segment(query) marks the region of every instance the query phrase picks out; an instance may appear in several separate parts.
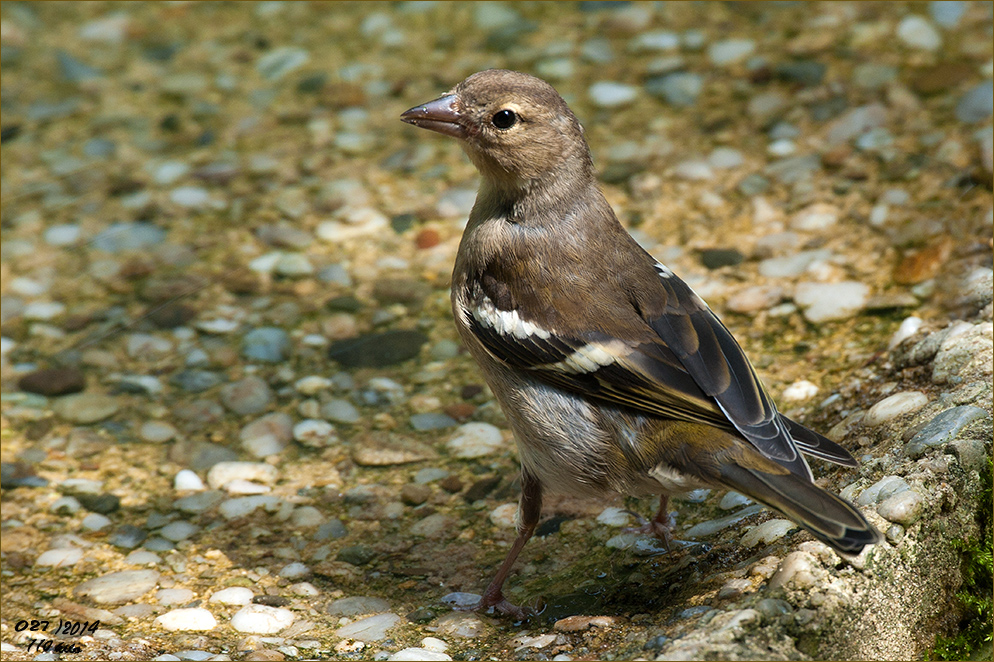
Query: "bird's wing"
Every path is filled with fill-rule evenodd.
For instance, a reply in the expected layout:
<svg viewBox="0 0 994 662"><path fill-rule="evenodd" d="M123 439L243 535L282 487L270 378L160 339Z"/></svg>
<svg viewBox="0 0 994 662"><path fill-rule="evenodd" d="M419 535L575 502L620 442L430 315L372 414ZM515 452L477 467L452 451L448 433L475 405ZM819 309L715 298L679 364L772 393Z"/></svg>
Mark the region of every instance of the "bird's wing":
<svg viewBox="0 0 994 662"><path fill-rule="evenodd" d="M736 430L760 452L801 477L811 478L811 473L789 431L798 425L781 416L734 337L690 287L660 264L648 285L644 278L636 293L616 293L612 298L614 320L598 318L559 329L528 318L525 310L500 310L483 294L464 312L472 332L495 358L517 368L527 370L540 379L565 390L648 414ZM854 461L843 448L812 432L803 441L800 450L846 465ZM618 298L629 298L619 310ZM633 333L632 328L640 326L642 333Z"/></svg>

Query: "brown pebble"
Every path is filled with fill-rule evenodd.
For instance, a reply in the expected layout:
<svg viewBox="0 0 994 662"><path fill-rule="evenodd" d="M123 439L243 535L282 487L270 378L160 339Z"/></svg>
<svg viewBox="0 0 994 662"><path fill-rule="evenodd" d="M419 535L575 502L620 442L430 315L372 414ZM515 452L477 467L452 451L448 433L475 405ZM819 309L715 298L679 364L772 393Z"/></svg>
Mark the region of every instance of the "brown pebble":
<svg viewBox="0 0 994 662"><path fill-rule="evenodd" d="M463 497L470 503L484 498L492 492L499 484L501 480L501 476L490 476L477 480L466 492Z"/></svg>
<svg viewBox="0 0 994 662"><path fill-rule="evenodd" d="M439 486L445 491L453 494L460 492L463 488L463 483L456 475L450 475L439 482Z"/></svg>
<svg viewBox="0 0 994 662"><path fill-rule="evenodd" d="M244 657L241 659L249 661L275 661L284 660L285 656L278 651L267 649L263 649L250 652Z"/></svg>
<svg viewBox="0 0 994 662"><path fill-rule="evenodd" d="M183 326L197 315L197 311L190 306L177 303L169 303L161 306L153 306L148 309L144 316L159 328L174 328Z"/></svg>
<svg viewBox="0 0 994 662"><path fill-rule="evenodd" d="M36 370L23 376L18 382L19 388L23 391L49 396L71 394L84 390L86 383L85 375L79 370L74 368L51 368Z"/></svg>
<svg viewBox="0 0 994 662"><path fill-rule="evenodd" d="M400 494L401 501L407 505L416 506L423 504L431 497L431 489L425 485L407 484L402 487Z"/></svg>
<svg viewBox="0 0 994 662"><path fill-rule="evenodd" d="M462 387L460 394L464 400L469 400L474 398L483 391L483 386L476 384L469 384Z"/></svg>
<svg viewBox="0 0 994 662"><path fill-rule="evenodd" d="M433 247L439 244L441 240L439 232L433 228L425 228L418 233L415 239L416 246L420 249L425 249Z"/></svg>
<svg viewBox="0 0 994 662"><path fill-rule="evenodd" d="M468 403L456 403L446 406L443 410L446 414L460 422L467 420L476 412L476 406Z"/></svg>
<svg viewBox="0 0 994 662"><path fill-rule="evenodd" d="M851 148L847 145L842 145L825 152L822 156L822 163L827 168L839 168L845 165L851 154Z"/></svg>
<svg viewBox="0 0 994 662"><path fill-rule="evenodd" d="M952 252L954 241L948 237L943 237L930 245L918 251L905 255L894 271L894 281L899 284L916 284L935 277L947 262Z"/></svg>
<svg viewBox="0 0 994 662"><path fill-rule="evenodd" d="M909 77L909 84L914 91L923 95L933 95L955 87L960 83L973 75L974 66L967 62L943 62L937 64L916 68L911 71Z"/></svg>
<svg viewBox="0 0 994 662"><path fill-rule="evenodd" d="M576 632L585 630L592 627L607 628L619 624L622 620L617 617L605 616L590 616L576 615L557 620L553 627L554 631L563 632Z"/></svg>

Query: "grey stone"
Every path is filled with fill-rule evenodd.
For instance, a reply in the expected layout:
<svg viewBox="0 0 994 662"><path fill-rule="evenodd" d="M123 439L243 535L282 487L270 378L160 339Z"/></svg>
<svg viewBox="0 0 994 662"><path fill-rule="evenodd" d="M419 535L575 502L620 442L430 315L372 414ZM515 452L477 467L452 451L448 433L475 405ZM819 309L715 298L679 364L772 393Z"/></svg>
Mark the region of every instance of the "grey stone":
<svg viewBox="0 0 994 662"><path fill-rule="evenodd" d="M962 405L942 412L936 416L910 440L904 449L904 453L912 458L917 458L924 454L928 449L941 446L953 440L968 426L979 421L990 421L990 415L983 409L970 405Z"/></svg>

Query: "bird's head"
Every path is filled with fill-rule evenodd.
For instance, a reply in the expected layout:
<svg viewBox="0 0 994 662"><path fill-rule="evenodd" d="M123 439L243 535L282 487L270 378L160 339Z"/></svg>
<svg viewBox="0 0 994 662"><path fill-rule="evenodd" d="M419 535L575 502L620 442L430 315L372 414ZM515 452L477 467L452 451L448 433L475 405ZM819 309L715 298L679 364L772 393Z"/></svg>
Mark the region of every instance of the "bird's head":
<svg viewBox="0 0 994 662"><path fill-rule="evenodd" d="M510 191L526 191L552 183L566 173L586 184L592 172L590 156L580 124L565 102L552 86L538 78L514 71L492 69L473 74L440 98L411 108L401 115L402 120L413 125L458 138L469 156L488 183L499 189Z"/></svg>

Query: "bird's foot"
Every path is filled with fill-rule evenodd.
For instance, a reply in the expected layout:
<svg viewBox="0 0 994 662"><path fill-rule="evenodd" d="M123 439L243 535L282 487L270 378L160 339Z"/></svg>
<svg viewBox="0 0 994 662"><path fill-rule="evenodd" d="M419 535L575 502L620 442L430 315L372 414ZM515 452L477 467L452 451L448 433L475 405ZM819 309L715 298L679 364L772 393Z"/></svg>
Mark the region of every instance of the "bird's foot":
<svg viewBox="0 0 994 662"><path fill-rule="evenodd" d="M502 592L498 592L489 596L486 592L477 603L454 608L458 611L487 612L494 610L499 613L513 617L516 621L522 621L531 616L537 615L544 611L544 606L536 606L535 608L523 607L514 604L505 598Z"/></svg>
<svg viewBox="0 0 994 662"><path fill-rule="evenodd" d="M625 512L636 518L640 526L624 528L623 532L641 535L650 535L659 539L668 551L673 549L675 544L678 546L682 542L675 539L672 532L676 524L676 512L665 514L659 513L650 521L638 513L627 509Z"/></svg>

